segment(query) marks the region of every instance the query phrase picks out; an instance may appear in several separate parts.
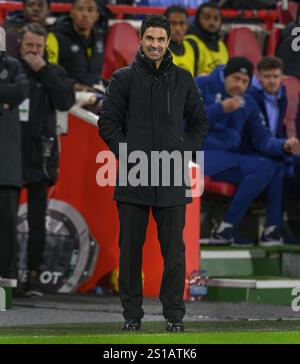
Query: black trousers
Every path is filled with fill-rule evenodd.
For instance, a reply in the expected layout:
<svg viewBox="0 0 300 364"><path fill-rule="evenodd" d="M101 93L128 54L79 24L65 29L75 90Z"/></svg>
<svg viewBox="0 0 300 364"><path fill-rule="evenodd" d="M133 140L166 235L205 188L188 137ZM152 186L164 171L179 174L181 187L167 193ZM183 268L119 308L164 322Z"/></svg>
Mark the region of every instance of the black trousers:
<svg viewBox="0 0 300 364"><path fill-rule="evenodd" d="M27 253L27 266L28 270L39 271L43 261L43 253L45 248L46 240L46 234L45 221L47 205L47 196L48 182L45 180L38 182L25 185L28 190L28 215L29 235Z"/></svg>
<svg viewBox="0 0 300 364"><path fill-rule="evenodd" d="M119 240L120 250L119 281L119 292L122 305L124 309L123 313L124 319L141 319L144 314L142 307L143 298L142 279L142 250L145 239L149 216L150 206L135 205L118 202L118 207L120 223L120 236ZM185 311L185 305L183 299L185 280L185 246L183 240L183 231L185 223L185 215L186 205L161 208L156 207L152 207L152 213L157 225L158 231L158 236L164 261L164 268L159 297L163 307L163 314L166 319L172 321L180 320L184 317Z"/></svg>
<svg viewBox="0 0 300 364"><path fill-rule="evenodd" d="M16 265L17 257L17 236L18 206L20 190L16 187L0 186L0 276L7 278L16 278L17 274L17 269Z"/></svg>

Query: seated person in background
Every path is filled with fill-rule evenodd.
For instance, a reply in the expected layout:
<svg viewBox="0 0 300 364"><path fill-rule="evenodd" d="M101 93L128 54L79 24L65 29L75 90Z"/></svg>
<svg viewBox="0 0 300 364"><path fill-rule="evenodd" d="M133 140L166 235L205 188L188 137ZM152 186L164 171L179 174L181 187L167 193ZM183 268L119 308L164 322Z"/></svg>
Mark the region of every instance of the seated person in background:
<svg viewBox="0 0 300 364"><path fill-rule="evenodd" d="M293 28L300 27L300 4L297 12L296 22L292 22L287 24L286 28L282 31L281 38L276 51L276 56L282 59L284 67L283 72L286 75L290 75L296 77L300 80L300 49L295 50L291 47L294 45L299 48L300 44L300 41L295 39L299 36L299 32L292 35Z"/></svg>
<svg viewBox="0 0 300 364"><path fill-rule="evenodd" d="M260 60L257 65L257 76L253 77L251 86L248 90L248 92L255 100L259 106L266 127L270 129L271 133L274 137L283 138L286 136L284 128L284 119L287 107L287 100L286 89L283 83L283 63L280 58L272 56L267 56Z"/></svg>
<svg viewBox="0 0 300 364"><path fill-rule="evenodd" d="M195 41L198 47L199 52L198 63L198 74L208 74L212 72L216 66L227 63L229 57L227 49L221 37L220 32L222 23L222 19L220 7L215 2L209 2L200 6L197 10L194 23L190 26L186 39Z"/></svg>
<svg viewBox="0 0 300 364"><path fill-rule="evenodd" d="M267 188L267 223L259 243L263 246L279 245L283 243L281 230L282 218L282 205L284 170L281 160L291 153L296 153L300 151L300 144L296 138L286 139L278 139L272 136L269 130L263 126L262 120L256 103L249 95L245 94L251 80L253 72L253 64L244 57L232 57L226 66L218 66L211 75L196 78L196 82L202 93L210 125L210 131L204 143L205 174L215 179L235 184L237 188L228 211L224 219L211 235L211 244L232 244L238 246L248 242L240 240L235 236L235 231L254 199ZM249 142L254 151L260 155L248 152ZM278 158L274 160L269 157Z"/></svg>
<svg viewBox="0 0 300 364"><path fill-rule="evenodd" d="M73 87L75 91L95 92L96 95L96 88L100 86L100 75L102 67L104 46L103 35L103 31L97 24L100 16L98 0L75 0L74 5L69 16L58 19L53 28L52 32L48 33L47 40L47 50L49 62L53 64L59 64L65 69L69 77L73 82Z"/></svg>
<svg viewBox="0 0 300 364"><path fill-rule="evenodd" d="M186 9L178 5L174 5L167 8L164 15L170 23L171 31L171 40L169 44L169 49L171 50L174 64L187 70L194 76L197 75L198 54L198 50L196 42L192 38L188 41L184 39L186 35L188 27L188 15Z"/></svg>
<svg viewBox="0 0 300 364"><path fill-rule="evenodd" d="M21 30L25 25L29 23L36 22L40 24L45 27L46 25L46 19L48 15L49 11L49 6L50 0L23 0L23 12L22 12L7 19L6 24L5 22L7 53L11 56L16 57L18 49L18 41Z"/></svg>
<svg viewBox="0 0 300 364"><path fill-rule="evenodd" d="M280 138L286 137L286 133L285 129L284 120L288 102L285 86L283 84L283 63L281 59L277 57L264 57L257 65L257 76L253 76L252 85L248 90L248 93L254 98L258 105L266 126L271 132L273 136ZM287 209L289 213L296 210L300 196L299 190L300 166L300 156L295 156L286 158L285 177L286 175L285 202L286 202L285 209Z"/></svg>

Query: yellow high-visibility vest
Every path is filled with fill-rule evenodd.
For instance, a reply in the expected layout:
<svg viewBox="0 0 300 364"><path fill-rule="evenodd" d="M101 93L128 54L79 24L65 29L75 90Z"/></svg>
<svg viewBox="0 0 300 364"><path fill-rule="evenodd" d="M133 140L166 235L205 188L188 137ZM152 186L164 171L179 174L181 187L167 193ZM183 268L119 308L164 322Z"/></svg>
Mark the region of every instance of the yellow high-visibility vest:
<svg viewBox="0 0 300 364"><path fill-rule="evenodd" d="M196 43L198 47L199 51L198 64L197 71L198 69L198 75L211 73L215 67L221 64L227 64L229 57L227 49L223 41L221 40L218 41L218 46L219 50L217 51L210 50L206 45L204 41L194 34L190 34L186 36L186 39L193 39Z"/></svg>
<svg viewBox="0 0 300 364"><path fill-rule="evenodd" d="M174 64L178 66L179 67L183 68L190 72L194 77L195 75L195 70L196 66L195 61L196 63L196 58L194 50L190 43L188 41L184 40L183 42L184 52L181 56L176 54L171 50Z"/></svg>

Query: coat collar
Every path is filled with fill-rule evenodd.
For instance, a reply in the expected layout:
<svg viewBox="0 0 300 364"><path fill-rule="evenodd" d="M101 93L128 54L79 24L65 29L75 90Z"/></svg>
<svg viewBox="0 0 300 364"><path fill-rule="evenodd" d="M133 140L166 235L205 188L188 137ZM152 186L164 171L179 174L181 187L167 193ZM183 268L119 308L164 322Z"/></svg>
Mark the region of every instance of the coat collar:
<svg viewBox="0 0 300 364"><path fill-rule="evenodd" d="M173 60L171 52L168 48L164 56L163 60L158 69L156 67L155 61L152 60L147 57L144 53L141 48L140 48L137 54L137 59L136 57L137 62L141 64L149 71L154 75L158 76L170 71L173 65Z"/></svg>

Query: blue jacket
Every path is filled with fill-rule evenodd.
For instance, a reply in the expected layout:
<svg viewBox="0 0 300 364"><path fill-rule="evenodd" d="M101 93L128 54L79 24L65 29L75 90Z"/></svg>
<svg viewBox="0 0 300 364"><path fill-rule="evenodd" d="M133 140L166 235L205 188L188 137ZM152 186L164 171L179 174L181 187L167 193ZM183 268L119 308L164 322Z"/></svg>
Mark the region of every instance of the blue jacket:
<svg viewBox="0 0 300 364"><path fill-rule="evenodd" d="M286 156L283 147L285 140L274 138L269 130L263 124L257 104L249 94L244 95L245 106L231 113L224 113L221 101L230 97L225 91L223 66L218 66L210 75L195 78L196 83L202 94L209 121L210 127L209 133L204 143L204 151L221 151L242 154L255 152L261 155L272 157L282 157ZM227 157L220 161L215 159L207 161L205 168L205 173L209 175L213 175L233 166L228 159L228 153L224 153Z"/></svg>
<svg viewBox="0 0 300 364"><path fill-rule="evenodd" d="M282 86L281 91L281 96L278 100L277 105L279 110L277 130L276 136L279 138L284 138L286 134L285 135L284 119L287 108L287 99L286 90L285 86ZM264 92L262 88L257 84L252 83L247 92L257 103L263 116L265 122L265 126L269 128L270 124L265 104L264 99Z"/></svg>

